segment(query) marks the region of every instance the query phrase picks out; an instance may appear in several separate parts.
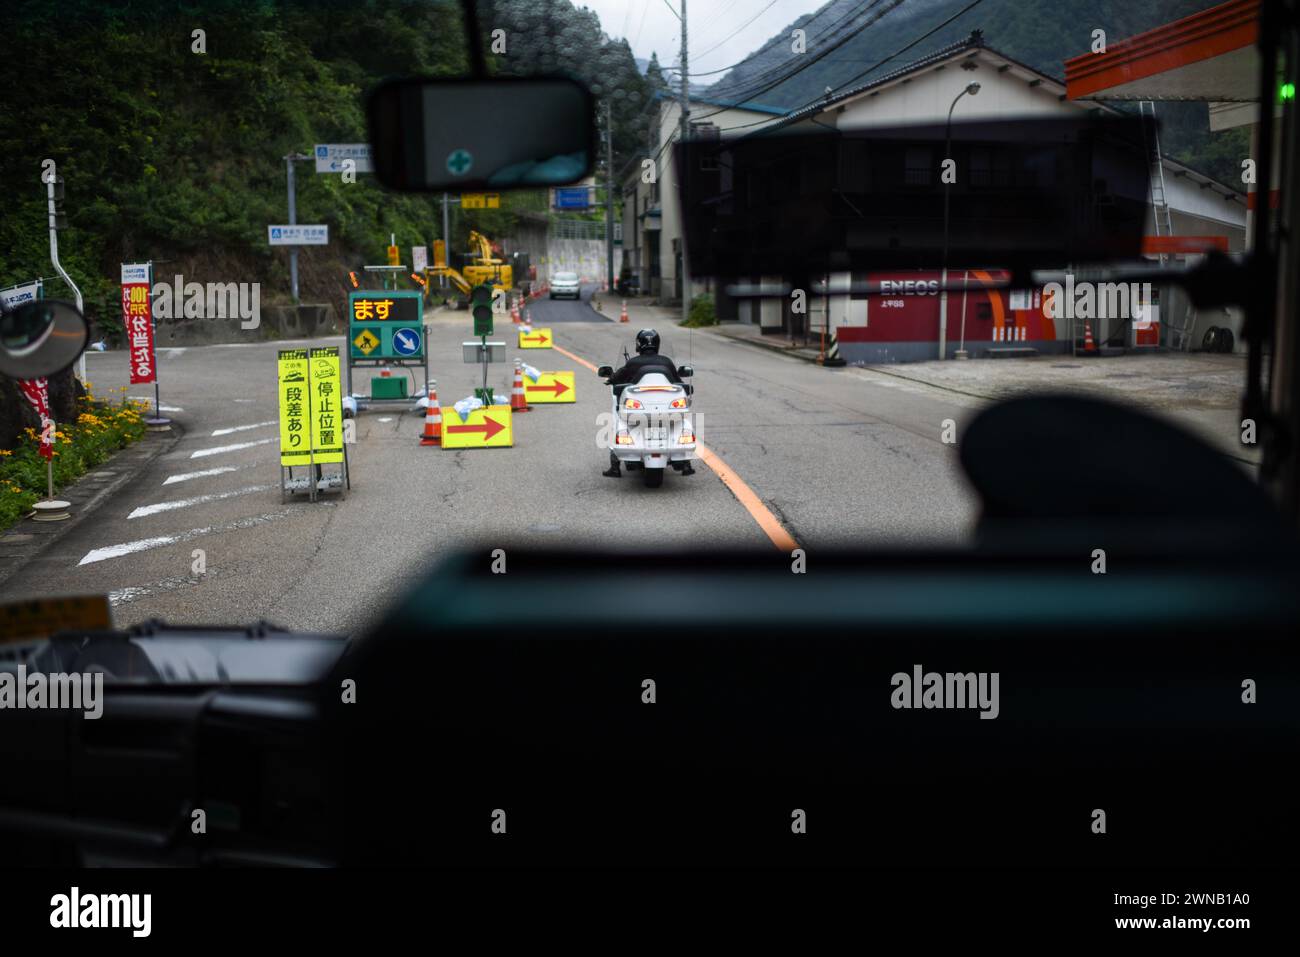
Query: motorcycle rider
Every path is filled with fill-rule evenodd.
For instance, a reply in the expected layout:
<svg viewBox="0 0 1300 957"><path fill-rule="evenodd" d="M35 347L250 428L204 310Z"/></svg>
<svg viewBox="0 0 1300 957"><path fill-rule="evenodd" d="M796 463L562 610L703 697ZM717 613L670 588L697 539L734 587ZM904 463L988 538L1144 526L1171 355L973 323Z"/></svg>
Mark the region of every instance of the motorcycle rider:
<svg viewBox="0 0 1300 957"><path fill-rule="evenodd" d="M630 384L638 381L643 373L650 371L661 373L674 383L681 383L675 364L668 356L659 355L660 337L656 330L646 328L636 334L636 356L628 359L622 367L614 371L606 383L612 386ZM621 477L620 461L611 449L610 454L610 468L601 473L607 477ZM688 475L695 474L688 460L679 474Z"/></svg>

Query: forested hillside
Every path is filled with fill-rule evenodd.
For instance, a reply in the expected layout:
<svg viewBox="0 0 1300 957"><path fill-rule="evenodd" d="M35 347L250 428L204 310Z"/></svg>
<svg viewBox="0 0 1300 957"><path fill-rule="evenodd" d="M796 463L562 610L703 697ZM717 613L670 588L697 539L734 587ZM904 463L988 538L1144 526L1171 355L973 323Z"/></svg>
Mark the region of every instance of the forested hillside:
<svg viewBox="0 0 1300 957"><path fill-rule="evenodd" d="M5 15L6 54L0 61L5 106L0 112L0 177L7 205L0 220L0 286L51 275L41 160L52 158L65 181L69 228L59 233L61 259L86 296L87 311L103 333L119 326L118 263L153 258L160 276L180 272L200 281L262 281L264 305L288 297L287 255L266 245L266 226L287 220L285 153L310 151L315 143L365 141L364 101L372 86L392 76L464 74L468 68L459 4L453 0L207 0L187 3L9 0ZM506 29L506 53L489 56L489 69L498 73L567 72L588 79L612 109L616 152L626 154L641 141L647 91L625 42L604 37L596 17L564 0L500 0L483 14L485 29ZM363 173L354 184L298 164L298 220L330 224L331 245L302 250L302 301L331 301L347 269L381 260L391 232L402 246L431 241L442 231L438 199L387 193ZM460 214L453 240L475 225L494 235L509 227L508 209ZM544 196L518 195L518 208L545 208ZM67 295L56 281L48 294Z"/></svg>

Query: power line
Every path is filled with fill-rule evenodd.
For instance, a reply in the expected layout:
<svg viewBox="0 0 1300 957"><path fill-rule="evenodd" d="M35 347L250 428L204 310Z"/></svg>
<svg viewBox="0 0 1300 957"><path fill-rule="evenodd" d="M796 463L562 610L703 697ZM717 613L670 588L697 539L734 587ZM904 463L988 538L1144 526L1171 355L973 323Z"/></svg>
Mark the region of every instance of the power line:
<svg viewBox="0 0 1300 957"><path fill-rule="evenodd" d="M738 91L734 97L738 105L751 100L783 84L839 48L870 26L876 23L903 2L903 0L885 0L885 5L883 9L848 32L840 39L828 45L822 50L809 57L800 57L801 62L795 68L755 89ZM719 114L722 110L718 110L700 119Z"/></svg>
<svg viewBox="0 0 1300 957"><path fill-rule="evenodd" d="M885 8L863 22L818 53L808 58L800 58L801 62L793 69L762 88L747 94L737 101L736 108L743 108L743 103L787 81L843 45L867 27L877 22L904 1L902 0L881 0L886 4ZM726 111L729 107L724 107L692 118L693 122L702 121ZM659 149L654 158L656 168L664 152L673 141L670 137ZM779 121L779 117L775 117L771 120L761 120L731 129L745 128L763 123Z"/></svg>
<svg viewBox="0 0 1300 957"><path fill-rule="evenodd" d="M785 115L788 119L819 102L829 98L839 91L863 78L931 36L980 4L984 0L974 0L969 5L933 28L847 81L832 89L829 93L825 93L790 111ZM728 132L738 129L748 128L770 122L770 120L761 120L729 128Z"/></svg>
<svg viewBox="0 0 1300 957"><path fill-rule="evenodd" d="M845 23L849 22L866 13L883 0L873 0L863 9L854 8L821 31L810 41L810 45L814 46L833 34ZM701 73L691 73L691 77L707 76L727 72L753 60L760 56L770 48L786 38L777 36L768 41L758 51L731 65L720 69ZM752 83L785 68L785 65L778 65L767 69L741 82ZM816 18L806 21L805 26L811 25Z"/></svg>
<svg viewBox="0 0 1300 957"><path fill-rule="evenodd" d="M776 4L777 0L771 0L764 8L754 15L753 19L738 28L722 40L705 50L701 52L694 54L697 58L704 56L723 45L740 33L754 25L758 18L760 17Z"/></svg>

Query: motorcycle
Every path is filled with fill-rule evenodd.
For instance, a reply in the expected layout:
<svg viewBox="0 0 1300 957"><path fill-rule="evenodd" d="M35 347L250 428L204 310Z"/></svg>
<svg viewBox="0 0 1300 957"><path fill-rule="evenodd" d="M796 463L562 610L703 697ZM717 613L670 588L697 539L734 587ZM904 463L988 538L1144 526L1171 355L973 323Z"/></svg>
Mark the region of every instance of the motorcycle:
<svg viewBox="0 0 1300 957"><path fill-rule="evenodd" d="M649 368L633 383L612 385L612 424L609 449L628 471L642 470L646 487L656 488L662 485L665 470L670 467L682 474L694 474L690 462L697 457L695 424L691 409L693 386L672 382L666 374ZM685 379L693 376L693 367L680 365L677 370L678 378ZM611 366L601 366L597 373L607 379L614 373Z"/></svg>

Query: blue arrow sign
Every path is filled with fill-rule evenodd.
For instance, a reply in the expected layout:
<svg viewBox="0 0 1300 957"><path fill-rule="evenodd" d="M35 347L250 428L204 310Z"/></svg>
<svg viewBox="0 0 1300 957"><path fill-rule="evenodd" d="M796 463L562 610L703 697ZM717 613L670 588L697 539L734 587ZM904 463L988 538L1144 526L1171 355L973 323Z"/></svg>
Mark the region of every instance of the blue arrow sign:
<svg viewBox="0 0 1300 957"><path fill-rule="evenodd" d="M402 356L412 356L420 353L421 341L421 335L418 329L406 327L394 330L392 341L394 352Z"/></svg>

